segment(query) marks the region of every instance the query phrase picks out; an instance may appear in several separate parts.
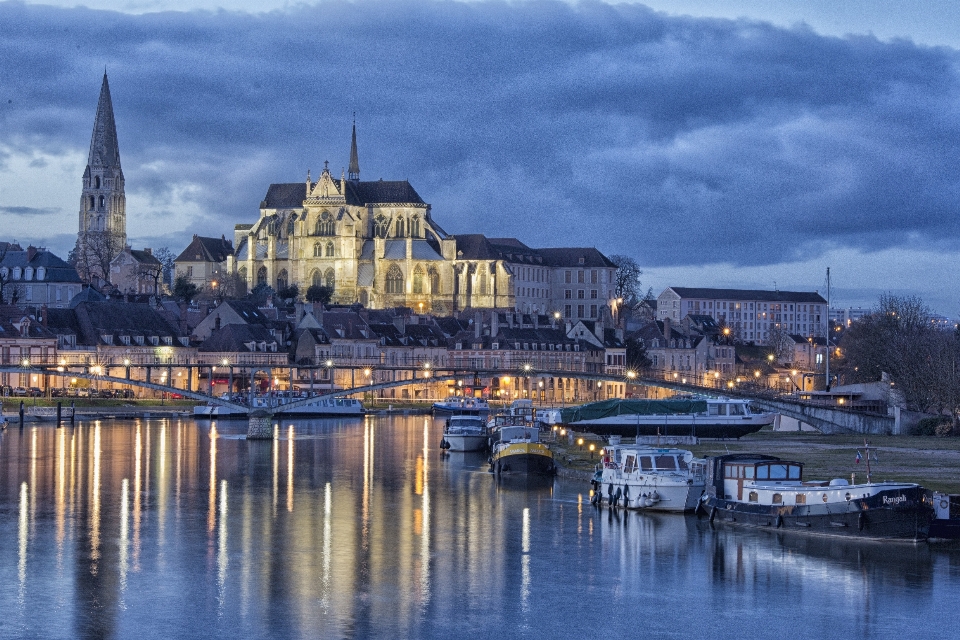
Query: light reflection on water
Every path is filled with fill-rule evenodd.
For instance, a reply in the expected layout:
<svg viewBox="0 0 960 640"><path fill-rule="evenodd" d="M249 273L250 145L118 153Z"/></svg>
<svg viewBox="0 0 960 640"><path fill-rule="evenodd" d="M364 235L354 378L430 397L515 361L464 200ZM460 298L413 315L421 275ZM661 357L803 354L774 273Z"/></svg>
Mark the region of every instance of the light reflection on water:
<svg viewBox="0 0 960 640"><path fill-rule="evenodd" d="M960 556L954 551L899 544L861 544L711 527L695 518L594 510L585 481L496 478L487 472L484 454L441 452L441 421L415 416L282 422L269 441L245 441L243 422L197 424L190 420L80 423L75 428L10 428L0 438L0 541L0 624L0 637L450 637L575 637L606 633L633 637L641 630L656 637L725 637L746 632L765 638L775 629L825 637L917 636L958 621L954 599L960 585Z"/></svg>

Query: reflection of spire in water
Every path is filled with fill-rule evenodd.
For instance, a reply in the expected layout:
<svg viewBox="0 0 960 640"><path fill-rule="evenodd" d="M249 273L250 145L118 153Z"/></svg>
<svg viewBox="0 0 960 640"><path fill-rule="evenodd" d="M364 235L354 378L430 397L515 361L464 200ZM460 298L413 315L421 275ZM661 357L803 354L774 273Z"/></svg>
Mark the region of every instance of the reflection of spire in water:
<svg viewBox="0 0 960 640"><path fill-rule="evenodd" d="M212 534L216 523L216 480L217 476L216 471L217 445L217 440L218 436L216 427L211 426L209 435L210 441L210 459L208 503L208 532Z"/></svg>
<svg viewBox="0 0 960 640"><path fill-rule="evenodd" d="M521 563L521 588L520 592L521 600L521 610L525 612L529 611L530 577L530 512L529 508L523 508L521 543L522 548Z"/></svg>
<svg viewBox="0 0 960 640"><path fill-rule="evenodd" d="M430 419L424 419L423 438L422 491L422 523L420 561L420 604L423 608L428 604L430 597L430 503L429 480L429 431Z"/></svg>
<svg viewBox="0 0 960 640"><path fill-rule="evenodd" d="M228 530L227 511L228 507L227 496L227 480L222 480L220 486L219 524L217 561L218 571L217 585L218 589L218 617L222 617L225 600L226 578L228 563L228 555L227 542Z"/></svg>
<svg viewBox="0 0 960 640"><path fill-rule="evenodd" d="M159 548L164 548L165 544L165 535L164 537L168 499L168 494L169 490L166 457L166 432L167 420L161 422L159 437L159 467L157 471L159 484L157 500L158 506L158 515L157 538Z"/></svg>
<svg viewBox="0 0 960 640"><path fill-rule="evenodd" d="M279 426L275 424L273 433L272 448L273 471L272 480L272 514L275 519L277 515L278 493L279 452Z"/></svg>
<svg viewBox="0 0 960 640"><path fill-rule="evenodd" d="M325 612L329 610L330 600L331 559L332 547L331 533L332 527L331 519L332 505L332 493L331 482L325 483L324 500L323 541L322 582L322 587L323 597L321 602Z"/></svg>
<svg viewBox="0 0 960 640"><path fill-rule="evenodd" d="M135 456L133 502L133 563L135 569L139 569L140 539L142 506L141 498L142 494L142 451L143 453L141 426L138 420L135 437Z"/></svg>
<svg viewBox="0 0 960 640"><path fill-rule="evenodd" d="M287 471L287 510L292 513L294 502L294 426L291 424L288 429L288 442L287 446L288 450Z"/></svg>
<svg viewBox="0 0 960 640"><path fill-rule="evenodd" d="M28 537L29 524L28 511L28 486L27 482L22 482L20 488L19 516L18 527L18 577L19 581L18 596L18 605L22 608L25 604L26 561L27 563Z"/></svg>
<svg viewBox="0 0 960 640"><path fill-rule="evenodd" d="M129 544L129 482L128 478L123 478L121 485L120 526L119 557L121 608L123 608L122 599L127 583Z"/></svg>
<svg viewBox="0 0 960 640"><path fill-rule="evenodd" d="M96 576L98 569L98 561L100 557L100 481L101 467L100 444L100 421L96 420L94 430L93 456L92 506L91 527L91 555L92 565L91 572Z"/></svg>

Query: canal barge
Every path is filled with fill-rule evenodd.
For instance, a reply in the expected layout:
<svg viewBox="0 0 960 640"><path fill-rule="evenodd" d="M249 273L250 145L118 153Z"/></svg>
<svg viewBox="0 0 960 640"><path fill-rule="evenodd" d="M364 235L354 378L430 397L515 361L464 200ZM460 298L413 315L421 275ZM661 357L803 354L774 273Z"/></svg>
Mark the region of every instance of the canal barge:
<svg viewBox="0 0 960 640"><path fill-rule="evenodd" d="M766 455L754 454L732 454L707 458L706 489L697 509L698 515L709 519L711 524L719 523L787 531L868 539L888 539L919 541L928 538L933 511L930 494L917 484L884 482L851 485L844 478L825 481L805 481L802 475L803 464Z"/></svg>
<svg viewBox="0 0 960 640"><path fill-rule="evenodd" d="M432 412L436 414L479 415L487 415L490 410L489 404L486 400L479 398L460 396L456 396L437 402L432 405Z"/></svg>
<svg viewBox="0 0 960 640"><path fill-rule="evenodd" d="M951 541L960 539L960 494L949 494L933 491L932 496L934 511L934 518L930 523L929 539L939 541Z"/></svg>
<svg viewBox="0 0 960 640"><path fill-rule="evenodd" d="M539 430L536 426L515 424L499 427L492 437L492 454L490 459L491 471L500 474L527 474L552 475L557 473L552 451L539 440Z"/></svg>
<svg viewBox="0 0 960 640"><path fill-rule="evenodd" d="M592 481L594 489L593 504L602 505L606 493L606 503L611 506L652 511L691 512L696 509L705 486L705 461L694 457L693 453L687 450L672 448L660 448L629 444L625 445L612 444L605 448L602 459Z"/></svg>
<svg viewBox="0 0 960 640"><path fill-rule="evenodd" d="M751 409L749 400L721 397L654 400L626 400L612 399L561 410L561 422L573 430L590 432L600 435L641 436L691 436L695 438L739 438L773 424L777 418L777 413L757 413Z"/></svg>

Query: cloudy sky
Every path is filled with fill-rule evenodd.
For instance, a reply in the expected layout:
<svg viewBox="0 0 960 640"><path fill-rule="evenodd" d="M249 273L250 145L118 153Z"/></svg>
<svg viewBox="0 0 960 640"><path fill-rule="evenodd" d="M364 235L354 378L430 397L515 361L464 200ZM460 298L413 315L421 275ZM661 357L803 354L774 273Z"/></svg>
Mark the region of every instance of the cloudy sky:
<svg viewBox="0 0 960 640"><path fill-rule="evenodd" d="M109 74L127 189L128 233L134 246L168 247L179 252L194 234L232 237L233 224L254 222L269 183L301 181L328 161L336 176L347 165L351 119L356 112L362 179L408 179L433 209L433 217L447 232L517 237L531 246L593 245L608 254L630 254L644 267L644 286L708 286L824 290L826 267L832 267L835 306L871 306L880 292L918 294L940 314L960 315L960 53L960 2L886 0L649 0L644 4L398 0L292 3L275 0L92 0L84 5L58 0L45 4L0 1L0 227L2 239L47 246L64 257L75 241L81 183L103 70Z"/></svg>

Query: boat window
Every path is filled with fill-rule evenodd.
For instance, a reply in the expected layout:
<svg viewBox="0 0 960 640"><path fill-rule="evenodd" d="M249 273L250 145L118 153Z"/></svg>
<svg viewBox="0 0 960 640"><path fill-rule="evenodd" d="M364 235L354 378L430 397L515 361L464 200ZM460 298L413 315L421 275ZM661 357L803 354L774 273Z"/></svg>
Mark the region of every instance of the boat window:
<svg viewBox="0 0 960 640"><path fill-rule="evenodd" d="M799 493L798 492L795 496L795 503L799 505L801 504L805 504L806 502L806 498L805 494Z"/></svg>
<svg viewBox="0 0 960 640"><path fill-rule="evenodd" d="M744 415L744 406L741 404L729 404L729 415Z"/></svg>
<svg viewBox="0 0 960 640"><path fill-rule="evenodd" d="M772 499L772 503L775 504L781 504L782 502L782 494L778 493L774 493Z"/></svg>
<svg viewBox="0 0 960 640"><path fill-rule="evenodd" d="M714 416L719 414L719 405L715 404L708 404L708 415L710 415Z"/></svg>
<svg viewBox="0 0 960 640"><path fill-rule="evenodd" d="M753 479L754 475L754 467L745 467L745 477L748 479Z"/></svg>
<svg viewBox="0 0 960 640"><path fill-rule="evenodd" d="M621 462L622 454L621 450L620 449L616 449L614 453L614 458L615 462L619 464Z"/></svg>
<svg viewBox="0 0 960 640"><path fill-rule="evenodd" d="M652 458L648 456L640 456L640 466L642 470L647 471L652 470L653 468Z"/></svg>
<svg viewBox="0 0 960 640"><path fill-rule="evenodd" d="M758 493L755 491L751 491L749 494L749 501L752 502L758 502Z"/></svg>
<svg viewBox="0 0 960 640"><path fill-rule="evenodd" d="M624 467L624 472L628 473L632 473L636 468L636 457L633 455L627 455L625 460Z"/></svg>
<svg viewBox="0 0 960 640"><path fill-rule="evenodd" d="M801 477L801 467L798 465L790 465L788 468L789 479L794 480L799 480Z"/></svg>
<svg viewBox="0 0 960 640"><path fill-rule="evenodd" d="M769 465L770 471L770 479L787 479L787 465L781 464L773 464Z"/></svg>
<svg viewBox="0 0 960 640"><path fill-rule="evenodd" d="M677 470L676 460L675 456L665 455L661 455L656 457L656 468L659 470Z"/></svg>
<svg viewBox="0 0 960 640"><path fill-rule="evenodd" d="M769 479L769 465L762 465L757 467L757 479Z"/></svg>
<svg viewBox="0 0 960 640"><path fill-rule="evenodd" d="M679 457L677 461L678 463L679 469L684 470L686 470L688 467L687 463L685 459L681 457Z"/></svg>

